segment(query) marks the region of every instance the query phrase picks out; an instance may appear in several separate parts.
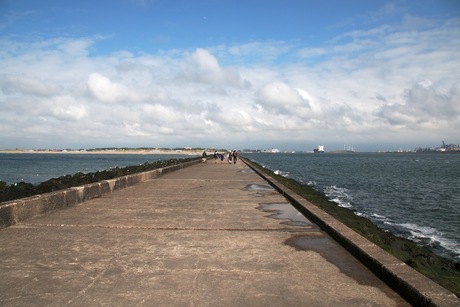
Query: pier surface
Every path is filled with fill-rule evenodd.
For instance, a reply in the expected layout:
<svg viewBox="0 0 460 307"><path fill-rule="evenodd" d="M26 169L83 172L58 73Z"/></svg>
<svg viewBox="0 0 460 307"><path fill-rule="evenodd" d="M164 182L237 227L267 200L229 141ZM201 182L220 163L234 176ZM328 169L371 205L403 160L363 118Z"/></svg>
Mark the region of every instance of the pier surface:
<svg viewBox="0 0 460 307"><path fill-rule="evenodd" d="M218 163L210 160L205 164L197 164L127 188L102 195L73 207L55 211L0 230L0 306L339 306L405 306L409 304L314 224L295 211L283 195L275 190L261 177L240 161L236 164Z"/></svg>

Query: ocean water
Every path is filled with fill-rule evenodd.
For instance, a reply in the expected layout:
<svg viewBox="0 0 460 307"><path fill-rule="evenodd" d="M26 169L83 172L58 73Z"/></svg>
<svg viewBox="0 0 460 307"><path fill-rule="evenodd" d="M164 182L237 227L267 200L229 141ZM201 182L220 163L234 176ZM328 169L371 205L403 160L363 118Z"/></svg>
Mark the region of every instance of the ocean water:
<svg viewBox="0 0 460 307"><path fill-rule="evenodd" d="M29 183L36 184L65 175L72 175L78 172L87 173L95 172L99 170L107 170L118 166L120 168L128 166L140 165L146 162L153 162L163 160L186 158L193 157L189 155L173 154L174 155L161 154L62 154L52 153L48 154L44 153L24 153L6 154L0 153L0 180L11 184L23 181Z"/></svg>
<svg viewBox="0 0 460 307"><path fill-rule="evenodd" d="M456 261L460 261L460 154L432 153L367 153L337 154L327 153L321 154L245 153L244 156L279 174L309 185L322 192L339 205L353 210L357 214L368 218L381 228L430 248L439 254Z"/></svg>

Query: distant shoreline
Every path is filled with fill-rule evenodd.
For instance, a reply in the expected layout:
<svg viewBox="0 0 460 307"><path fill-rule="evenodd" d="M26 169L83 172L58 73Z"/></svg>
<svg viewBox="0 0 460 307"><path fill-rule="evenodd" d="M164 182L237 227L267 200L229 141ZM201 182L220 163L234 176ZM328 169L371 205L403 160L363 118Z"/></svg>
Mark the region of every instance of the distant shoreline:
<svg viewBox="0 0 460 307"><path fill-rule="evenodd" d="M0 154L142 154L146 155L159 154L175 155L173 154L182 155L201 155L203 151L199 150L172 150L162 149L142 150L130 149L126 150L120 149L96 150L27 150L13 149L15 150L1 149Z"/></svg>

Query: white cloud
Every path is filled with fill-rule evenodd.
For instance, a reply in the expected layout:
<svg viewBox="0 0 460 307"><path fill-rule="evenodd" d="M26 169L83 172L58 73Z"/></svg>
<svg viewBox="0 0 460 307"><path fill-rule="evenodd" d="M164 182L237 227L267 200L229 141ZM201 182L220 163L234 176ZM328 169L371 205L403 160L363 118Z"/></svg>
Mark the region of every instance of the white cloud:
<svg viewBox="0 0 460 307"><path fill-rule="evenodd" d="M460 94L458 90L460 83L455 84L448 93L442 93L435 89L430 81L424 80L405 90L403 97L404 99L401 103L392 105L384 105L378 114L387 120L392 124L402 125L414 128L422 128L426 123L431 123L435 126L443 122L452 122L454 126L460 127L459 123L460 119L460 106L458 102L460 101Z"/></svg>
<svg viewBox="0 0 460 307"><path fill-rule="evenodd" d="M264 86L257 94L256 102L258 106L270 113L296 116L296 115L306 115L305 113L309 108L309 102L305 96L305 91L299 92L300 91L284 83L280 82L274 82ZM304 93L303 97L301 93Z"/></svg>
<svg viewBox="0 0 460 307"><path fill-rule="evenodd" d="M25 75L0 75L0 88L5 94L16 95L28 95L46 97L53 96L57 95L60 91L60 87L52 80L47 80L49 81L42 80L38 77L34 77Z"/></svg>
<svg viewBox="0 0 460 307"><path fill-rule="evenodd" d="M181 63L179 77L184 78L188 82L201 82L201 83L217 85L224 87L228 86L235 87L240 87L249 85L243 80L242 80L237 70L230 68L222 68L215 57L206 49L199 48L191 54L187 54L185 58Z"/></svg>
<svg viewBox="0 0 460 307"><path fill-rule="evenodd" d="M113 82L108 78L98 73L91 73L88 77L87 85L90 92L95 98L102 102L119 102L123 103L132 102L137 102L146 98L140 92L132 90L128 87L123 84Z"/></svg>
<svg viewBox="0 0 460 307"><path fill-rule="evenodd" d="M210 54L207 50L199 48L193 53L189 55L183 63L182 67L182 71L184 75L192 77L192 78L197 77L205 81L212 81L216 78L221 80L222 71L220 67L216 58Z"/></svg>
<svg viewBox="0 0 460 307"><path fill-rule="evenodd" d="M75 101L74 97L68 96L59 96L54 98L46 109L49 110L50 114L56 118L61 119L65 121L77 121L82 119L88 116L87 110L86 106Z"/></svg>
<svg viewBox="0 0 460 307"><path fill-rule="evenodd" d="M179 50L137 54L121 50L105 56L92 57L88 51L98 40L59 38L37 42L23 42L0 39L0 123L1 147L40 147L46 139L54 147L67 147L69 143L92 146L186 146L277 147L277 143L295 142L297 149L310 149L308 142L363 143L395 142L411 140L419 145L450 138L450 142L459 142L454 131L460 130L460 79L458 75L460 40L457 35L460 23L457 19L435 25L425 21L420 29L420 21L412 22L410 26L384 26L346 33L322 45L304 47L284 42L256 42L200 48L193 51Z"/></svg>

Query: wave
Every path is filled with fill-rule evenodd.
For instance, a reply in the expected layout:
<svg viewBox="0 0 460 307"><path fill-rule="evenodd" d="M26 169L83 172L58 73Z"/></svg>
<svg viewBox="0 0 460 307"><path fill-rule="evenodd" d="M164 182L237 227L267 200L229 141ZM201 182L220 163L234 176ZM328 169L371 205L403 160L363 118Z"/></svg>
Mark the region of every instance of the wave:
<svg viewBox="0 0 460 307"><path fill-rule="evenodd" d="M427 246L432 248L444 250L444 252L455 258L460 260L460 245L455 241L445 237L444 233L443 233L435 228L428 226L421 226L414 223L395 223L387 222L387 224L400 228L404 232L406 233L405 237L419 244Z"/></svg>
<svg viewBox="0 0 460 307"><path fill-rule="evenodd" d="M275 169L274 174L284 176L282 177L287 177L289 176L289 172L282 171L278 170L276 170Z"/></svg>
<svg viewBox="0 0 460 307"><path fill-rule="evenodd" d="M440 254L452 259L460 260L460 244L456 241L448 238L440 231L435 228L427 226L421 226L414 223L402 223L380 213L374 212L366 212L366 208L356 209L352 204L353 198L353 191L346 188L339 187L334 185L323 188L323 192L331 201L336 202L339 206L352 209L356 215L368 218L373 221L376 225L380 225L385 230L413 241L420 245L426 246L436 250ZM315 186L317 182L310 182L308 185Z"/></svg>
<svg viewBox="0 0 460 307"><path fill-rule="evenodd" d="M405 223L397 222L393 219L380 213L372 212L372 213L360 210L356 210L351 203L353 199L353 191L348 189L339 187L332 185L323 189L325 195L332 201L336 202L339 206L347 208L353 208L355 214L370 219L377 225L381 225L382 228L413 241L418 244L432 248L436 250L442 255L455 259L460 260L460 244L454 240L447 238L444 233L435 228L428 226L421 226L414 223Z"/></svg>
<svg viewBox="0 0 460 307"><path fill-rule="evenodd" d="M377 213L368 214L360 212L355 212L356 215L362 216L370 219L377 225L381 225L381 228L385 230L415 242L420 245L426 246L438 250L439 254L455 259L460 260L460 245L454 240L447 238L444 233L433 227L427 226L421 226L414 223L405 223L397 222L391 218Z"/></svg>
<svg viewBox="0 0 460 307"><path fill-rule="evenodd" d="M420 245L430 248L436 253L456 261L460 260L460 238L459 233L460 221L460 196L457 183L458 173L460 166L460 155L418 154L409 155L379 154L363 154L351 156L275 155L257 154L253 155L261 164L276 170L290 172L289 177L322 193L339 206L349 208L357 215L367 218L380 228L395 235L416 241ZM433 227L423 228L418 226L420 225Z"/></svg>
<svg viewBox="0 0 460 307"><path fill-rule="evenodd" d="M325 187L323 191L326 196L332 201L337 203L340 207L350 208L354 208L351 204L352 198L351 194L348 189L339 187L338 187L334 185L333 186L329 186Z"/></svg>

